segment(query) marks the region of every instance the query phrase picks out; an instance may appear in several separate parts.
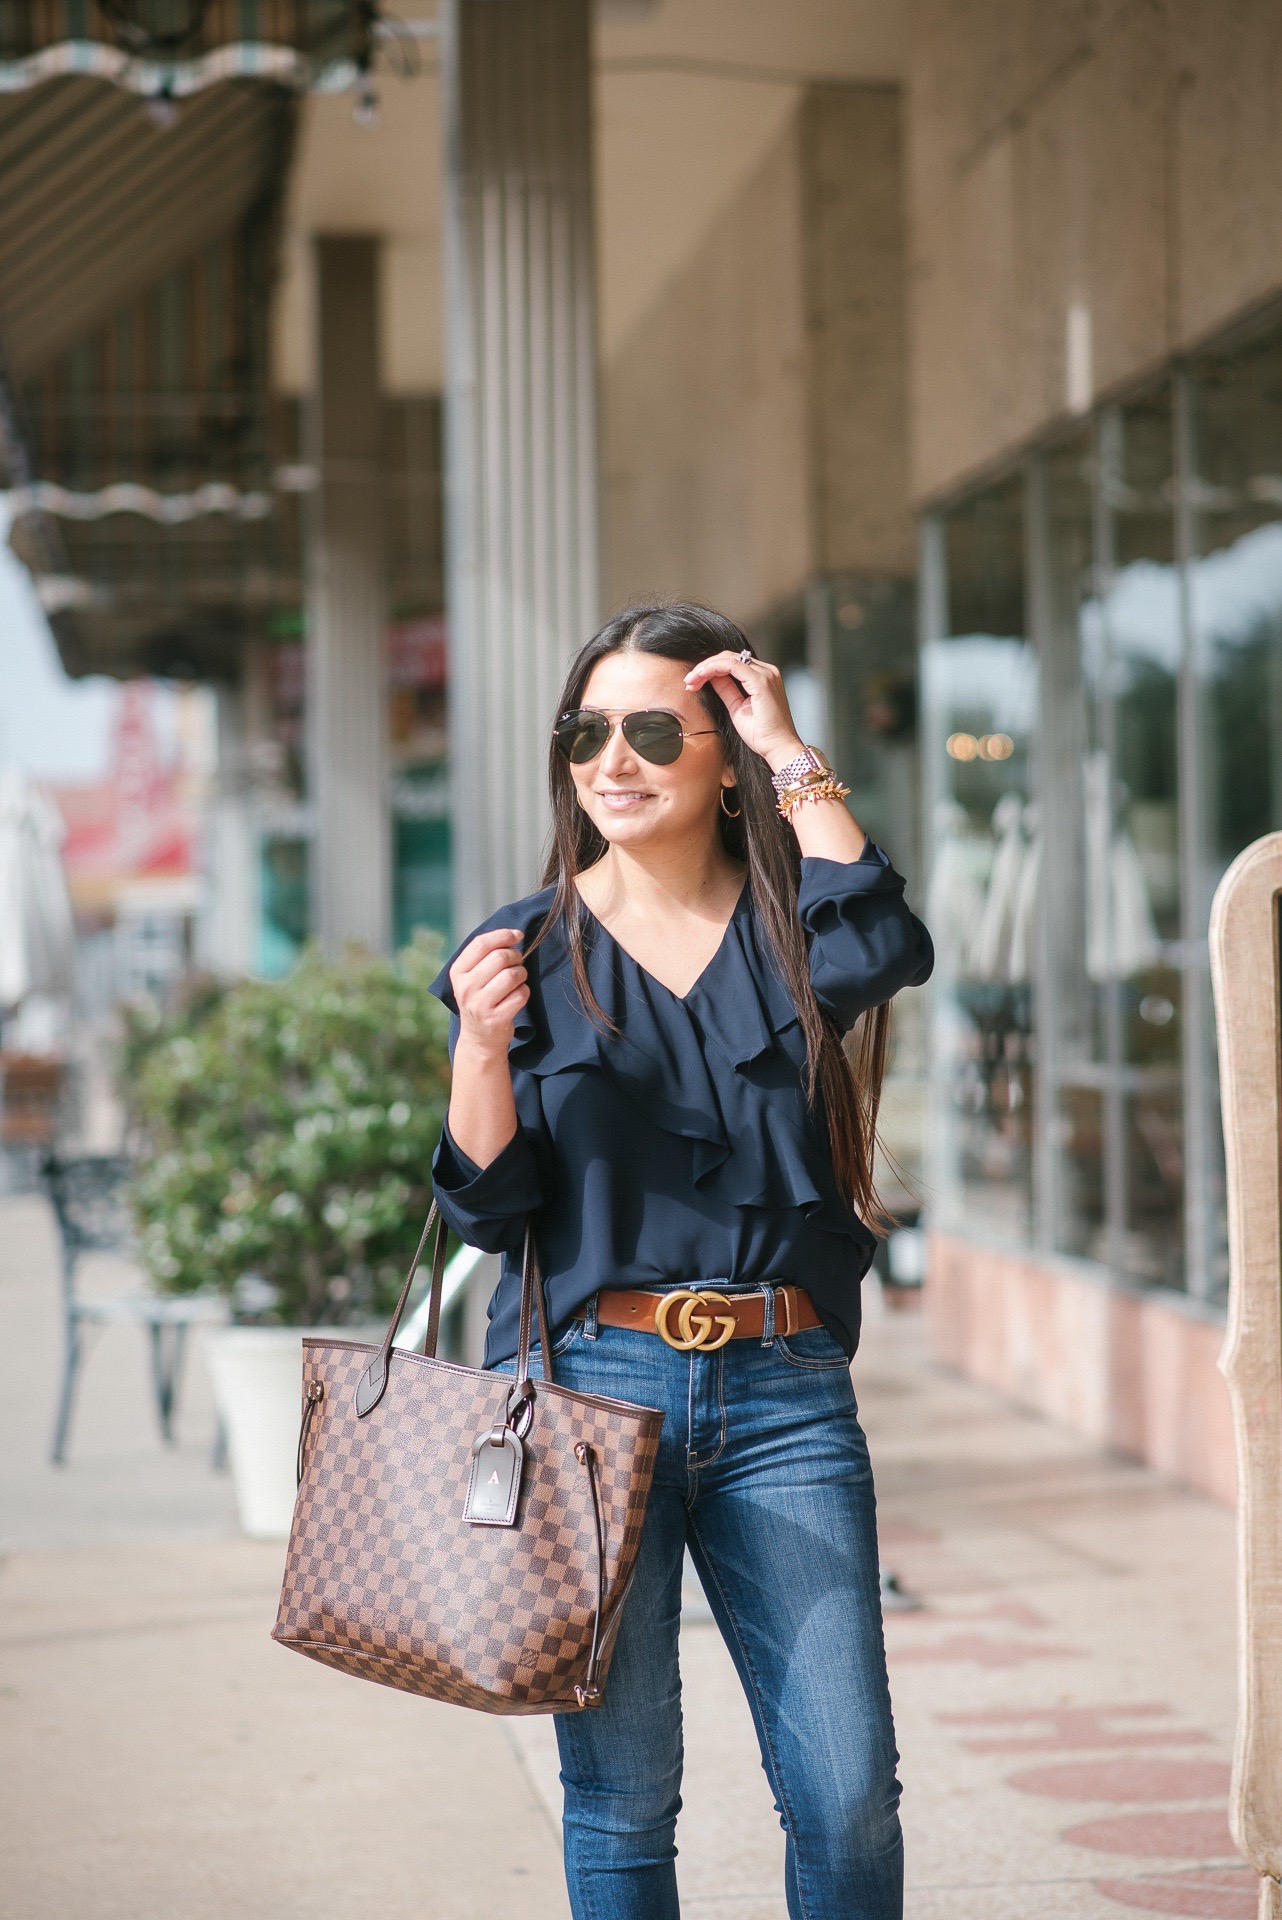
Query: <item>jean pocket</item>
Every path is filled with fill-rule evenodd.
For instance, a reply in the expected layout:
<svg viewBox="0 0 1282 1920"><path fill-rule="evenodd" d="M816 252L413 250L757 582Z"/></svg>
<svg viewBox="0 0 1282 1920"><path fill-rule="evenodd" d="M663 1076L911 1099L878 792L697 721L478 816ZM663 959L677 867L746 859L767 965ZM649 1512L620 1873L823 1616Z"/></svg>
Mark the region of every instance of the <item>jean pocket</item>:
<svg viewBox="0 0 1282 1920"><path fill-rule="evenodd" d="M551 1351L554 1359L564 1353L582 1337L584 1330L584 1322L582 1318L574 1320L558 1337L554 1338Z"/></svg>
<svg viewBox="0 0 1282 1920"><path fill-rule="evenodd" d="M849 1370L849 1358L839 1343L825 1326L797 1331L789 1336L776 1335L773 1347L788 1364L808 1371Z"/></svg>

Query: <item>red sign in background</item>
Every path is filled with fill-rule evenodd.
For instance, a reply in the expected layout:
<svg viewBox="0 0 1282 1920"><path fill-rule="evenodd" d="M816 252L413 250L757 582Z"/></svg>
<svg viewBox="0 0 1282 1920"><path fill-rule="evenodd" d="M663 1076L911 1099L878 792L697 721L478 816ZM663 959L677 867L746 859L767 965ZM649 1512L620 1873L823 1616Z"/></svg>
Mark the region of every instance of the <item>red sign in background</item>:
<svg viewBox="0 0 1282 1920"><path fill-rule="evenodd" d="M74 906L85 912L109 911L120 888L137 879L191 876L198 868L198 827L188 791L189 779L179 760L162 760L156 725L156 689L147 681L127 683L120 691L108 771L102 779L91 783L54 785L51 790L68 829L62 852Z"/></svg>

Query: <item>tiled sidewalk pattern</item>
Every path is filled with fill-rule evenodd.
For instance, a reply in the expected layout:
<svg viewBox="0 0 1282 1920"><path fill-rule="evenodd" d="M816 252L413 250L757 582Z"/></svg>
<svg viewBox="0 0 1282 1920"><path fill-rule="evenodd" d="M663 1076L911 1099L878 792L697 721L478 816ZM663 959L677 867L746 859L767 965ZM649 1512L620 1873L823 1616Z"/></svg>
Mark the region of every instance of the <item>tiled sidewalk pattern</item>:
<svg viewBox="0 0 1282 1920"><path fill-rule="evenodd" d="M929 1368L918 1316L877 1314L874 1300L855 1378L878 1478L883 1556L924 1606L886 1621L891 1677L903 1762L909 1920L1100 1920L1129 1911L1254 1920L1255 1881L1232 1850L1225 1815L1234 1708L1231 1514L1132 1464L1103 1458L1080 1441ZM735 1674L712 1625L688 1625L683 1635L687 1764L679 1869L686 1920L782 1920L781 1839ZM551 1729L530 1721L509 1727L551 1812L558 1802Z"/></svg>
<svg viewBox="0 0 1282 1920"><path fill-rule="evenodd" d="M162 1452L152 1432L141 1344L110 1332L90 1360L73 1464L61 1477L42 1464L57 1368L56 1286L48 1224L37 1202L0 1202L0 1693L0 1759L7 1818L0 1826L0 1912L9 1920L346 1920L356 1905L387 1920L466 1920L517 1907L532 1920L565 1920L557 1854L555 1750L546 1721L494 1722L316 1670L268 1643L280 1553L228 1534L227 1483L208 1471L209 1402L196 1362L176 1453ZM877 1468L884 1554L924 1607L888 1619L888 1648L904 1768L909 1920L1100 1920L1132 1911L1253 1920L1256 1888L1230 1846L1224 1812L1235 1703L1231 1515L930 1368L918 1315L878 1313L875 1294L855 1378ZM683 1635L688 1763L679 1866L686 1920L783 1920L782 1842L737 1681L714 1627L690 1621Z"/></svg>

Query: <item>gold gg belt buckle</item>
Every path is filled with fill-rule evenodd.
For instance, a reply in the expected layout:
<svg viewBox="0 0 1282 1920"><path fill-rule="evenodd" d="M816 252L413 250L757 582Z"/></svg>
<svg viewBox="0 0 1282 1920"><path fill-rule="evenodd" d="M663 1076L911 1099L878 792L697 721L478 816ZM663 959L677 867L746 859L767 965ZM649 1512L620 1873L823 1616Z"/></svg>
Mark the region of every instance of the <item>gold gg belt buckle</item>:
<svg viewBox="0 0 1282 1920"><path fill-rule="evenodd" d="M734 1315L713 1316L705 1310L708 1302L728 1307L732 1304L726 1296L712 1291L700 1293L682 1289L666 1294L655 1311L655 1328L663 1341L672 1349L684 1352L696 1350L713 1351L723 1347L733 1336L736 1326ZM670 1330L669 1320L675 1308L677 1335Z"/></svg>

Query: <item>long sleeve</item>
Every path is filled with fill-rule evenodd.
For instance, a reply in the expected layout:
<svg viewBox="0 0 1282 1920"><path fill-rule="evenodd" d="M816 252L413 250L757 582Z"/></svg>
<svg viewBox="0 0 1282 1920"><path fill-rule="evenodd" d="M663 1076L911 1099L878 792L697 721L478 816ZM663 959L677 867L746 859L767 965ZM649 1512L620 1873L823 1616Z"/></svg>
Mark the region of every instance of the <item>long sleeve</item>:
<svg viewBox="0 0 1282 1920"><path fill-rule="evenodd" d="M892 998L902 987L920 985L930 976L934 955L929 933L904 902L904 882L883 851L870 840L858 862L844 863L814 858L803 859L798 907L809 946L811 978L821 1007L844 1032L849 1030L863 1012Z"/></svg>
<svg viewBox="0 0 1282 1920"><path fill-rule="evenodd" d="M483 1169L464 1154L450 1135L447 1119L433 1161L433 1181L437 1199L446 1222L465 1242L492 1253L520 1248L526 1216L542 1204L543 1186L530 1133L518 1118L517 1132L492 1162ZM450 1052L452 1060L459 1032L458 1015L451 1015Z"/></svg>
<svg viewBox="0 0 1282 1920"><path fill-rule="evenodd" d="M833 1336L853 1353L859 1330L859 1286L877 1242L837 1182L830 1143L804 1092L805 1057L794 1004L744 888L718 951L688 994L679 998L638 965L598 922L584 952L589 984L607 1023L590 1021L577 991L565 929L556 921L541 939L556 893L552 887L500 909L485 926L521 930L531 994L515 1023L509 1057L519 1130L489 1165L480 1169L444 1129L433 1168L438 1200L447 1223L471 1244L502 1254L503 1274L492 1301L485 1363L492 1365L518 1349L523 1223L533 1222L551 1326L562 1329L601 1286L648 1288L711 1277L751 1287L790 1281L806 1288ZM830 1017L848 1028L862 1011L930 972L930 939L903 904L903 881L871 846L857 863L804 860L800 904L815 986ZM431 987L451 1014L451 1057L460 1025L447 963Z"/></svg>

